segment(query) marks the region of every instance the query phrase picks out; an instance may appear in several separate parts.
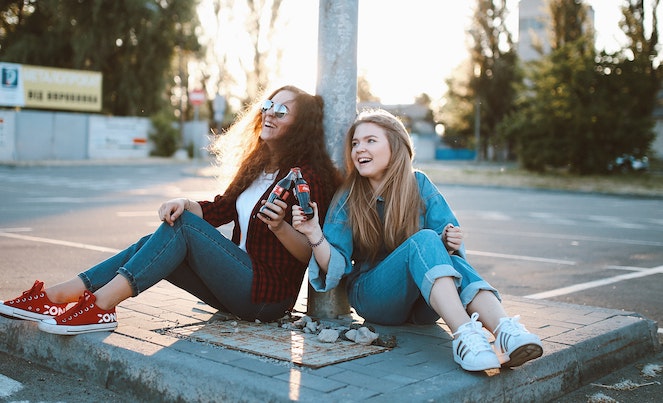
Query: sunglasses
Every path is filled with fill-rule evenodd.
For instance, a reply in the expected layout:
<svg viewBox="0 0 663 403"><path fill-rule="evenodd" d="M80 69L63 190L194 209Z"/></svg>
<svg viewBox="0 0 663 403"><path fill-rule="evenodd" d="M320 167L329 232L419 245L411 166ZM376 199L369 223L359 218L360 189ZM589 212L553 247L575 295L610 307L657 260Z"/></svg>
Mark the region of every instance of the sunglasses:
<svg viewBox="0 0 663 403"><path fill-rule="evenodd" d="M289 111L287 107L283 104L275 103L270 100L265 100L262 105L261 110L265 114L269 109L274 108L274 115L279 119L283 118L287 115Z"/></svg>

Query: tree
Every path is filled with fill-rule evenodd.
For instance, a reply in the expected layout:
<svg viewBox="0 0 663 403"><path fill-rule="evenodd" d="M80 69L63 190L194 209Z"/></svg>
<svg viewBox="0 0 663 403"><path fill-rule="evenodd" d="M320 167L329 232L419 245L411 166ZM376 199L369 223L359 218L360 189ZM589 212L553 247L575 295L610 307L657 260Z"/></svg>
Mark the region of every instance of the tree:
<svg viewBox="0 0 663 403"><path fill-rule="evenodd" d="M506 0L478 0L469 32L472 42L470 50L470 62L464 72L470 77L466 81L468 88L462 89L463 82L457 83L447 82L449 90L447 94L448 101L442 109L447 118L444 122L445 126L445 138L453 137L457 144L472 145L477 146L474 142L476 108L480 107L480 143L477 148L482 156L489 156L489 150L498 147L497 126L512 109L516 93L513 85L521 78L517 65L517 56L513 39L506 25L508 10Z"/></svg>
<svg viewBox="0 0 663 403"><path fill-rule="evenodd" d="M499 129L501 134L516 143L519 160L526 169L541 171L549 169L562 169L581 174L605 172L614 159L624 153L642 155L653 139L651 113L660 83L653 65L655 40L643 40L644 19L636 16L643 15L629 7L624 7L625 19L634 38L630 47L614 54L598 53L594 50L594 34L587 20L587 6L574 0L553 0L549 2L551 21L551 52L527 67L527 85L523 87L516 112L503 121ZM635 10L641 10L642 2L634 0Z"/></svg>
<svg viewBox="0 0 663 403"><path fill-rule="evenodd" d="M443 140L445 144L453 148L469 148L473 147L472 137L475 107L475 95L469 84L470 77L472 77L471 61L469 59L455 68L450 77L445 80L447 87L444 103L440 109L439 116L439 121L443 123L444 127L444 131Z"/></svg>
<svg viewBox="0 0 663 403"><path fill-rule="evenodd" d="M623 18L620 22L620 27L625 33L629 41L625 48L619 53L621 57L616 59L621 61L614 71L621 73L621 90L630 94L629 107L630 116L644 125L643 129L633 133L633 147L626 152L640 156L648 151L649 146L655 137L651 130L654 124L652 116L661 86L661 71L658 65L658 46L659 38L657 12L661 0L652 0L649 14L645 11L644 0L628 0L622 8Z"/></svg>
<svg viewBox="0 0 663 403"><path fill-rule="evenodd" d="M200 79L202 86L212 93L219 93L234 101L239 100L239 104L253 101L260 93L264 86L269 85L280 64L282 50L278 35L283 22L281 16L282 0L210 0L211 12L215 17L211 25L206 26L206 31L212 34L202 37L203 43L208 43L206 55L199 61L198 69L202 71ZM236 108L242 106L232 102ZM237 49L243 49L239 54ZM227 46L230 42L234 46Z"/></svg>
<svg viewBox="0 0 663 403"><path fill-rule="evenodd" d="M54 67L100 71L103 76L103 90L102 111L116 115L148 116L159 111L168 100L169 87L172 83L172 67L177 51L185 52L198 50L199 46L194 32L198 24L195 12L196 2L169 0L118 0L114 1L94 0L69 1L65 0L11 0L0 3L0 56L3 60L19 63Z"/></svg>
<svg viewBox="0 0 663 403"><path fill-rule="evenodd" d="M359 75L357 79L357 98L358 102L380 102L379 98L373 94L371 89L370 84L365 75Z"/></svg>

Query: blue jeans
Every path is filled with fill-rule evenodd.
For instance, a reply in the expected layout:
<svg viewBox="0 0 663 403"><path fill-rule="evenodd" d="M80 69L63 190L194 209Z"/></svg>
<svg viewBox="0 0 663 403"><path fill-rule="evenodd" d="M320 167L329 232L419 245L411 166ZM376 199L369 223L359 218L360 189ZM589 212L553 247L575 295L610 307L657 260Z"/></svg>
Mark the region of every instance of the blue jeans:
<svg viewBox="0 0 663 403"><path fill-rule="evenodd" d="M164 279L196 296L209 305L217 309L234 314L245 320L271 321L282 317L294 304L296 298L273 303L255 303L251 300L253 272L249 255L211 225L196 215L187 211L176 220L173 227L164 223L152 234L144 237L128 248L84 272L79 274L89 292L94 292L105 285L118 274L127 279L135 296Z"/></svg>
<svg viewBox="0 0 663 403"><path fill-rule="evenodd" d="M369 322L385 325L397 325L409 322L419 324L430 324L439 319L439 315L429 306L430 293L435 280L441 277L453 277L462 302L465 309L480 290L490 290L500 299L498 292L484 280L466 260L456 255L450 256L436 232L425 228L414 234L374 267L361 274L347 285L349 301L359 315Z"/></svg>

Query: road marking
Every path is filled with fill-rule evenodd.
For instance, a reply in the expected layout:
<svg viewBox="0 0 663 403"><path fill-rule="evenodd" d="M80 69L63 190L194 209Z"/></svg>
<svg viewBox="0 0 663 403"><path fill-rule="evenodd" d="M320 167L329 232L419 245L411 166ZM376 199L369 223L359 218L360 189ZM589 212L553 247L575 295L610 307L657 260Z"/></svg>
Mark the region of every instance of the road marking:
<svg viewBox="0 0 663 403"><path fill-rule="evenodd" d="M522 237L532 237L567 240L600 242L650 246L663 246L663 242L657 241L632 240L619 238L609 238L585 236L562 234L550 234L546 233L524 232L511 231L497 230L474 230L471 232L505 235L510 235Z"/></svg>
<svg viewBox="0 0 663 403"><path fill-rule="evenodd" d="M606 266L605 268L609 270L616 270L635 271L640 271L649 270L646 268L630 266L622 266L612 265L610 266Z"/></svg>
<svg viewBox="0 0 663 403"><path fill-rule="evenodd" d="M120 250L116 249L93 245L59 240L32 236L22 235L0 231L0 236L31 241L78 248L103 252L113 253L114 254L119 252ZM574 265L577 263L573 261L564 260L543 258L527 256L475 251L468 250L466 254L488 257L500 258L518 260L567 265Z"/></svg>
<svg viewBox="0 0 663 403"><path fill-rule="evenodd" d="M649 276L656 274L663 274L663 265L649 269L620 275L604 279L597 280L560 288L557 289L525 296L525 298L538 299L544 299L568 294L584 290L607 285L622 281Z"/></svg>
<svg viewBox="0 0 663 403"><path fill-rule="evenodd" d="M24 386L19 382L14 380L1 374L0 375L0 397L4 398L8 397L17 392L21 390Z"/></svg>
<svg viewBox="0 0 663 403"><path fill-rule="evenodd" d="M646 229L647 227L646 225L623 221L620 217L608 216L596 216L592 215L588 217L592 221L612 227L630 229Z"/></svg>
<svg viewBox="0 0 663 403"><path fill-rule="evenodd" d="M467 250L466 253L469 255L474 255L487 257L502 258L515 260L532 261L547 263L559 264L566 265L575 265L577 262L566 260L554 259L535 257L519 255L515 255L496 253Z"/></svg>
<svg viewBox="0 0 663 403"><path fill-rule="evenodd" d="M555 214L550 213L538 212L534 212L527 214L527 215L533 218L541 220L551 224L570 225L576 225L577 221L575 220L563 218Z"/></svg>
<svg viewBox="0 0 663 403"><path fill-rule="evenodd" d="M130 211L124 212L120 211L115 214L119 217L152 217L157 216L158 213L155 211Z"/></svg>
<svg viewBox="0 0 663 403"><path fill-rule="evenodd" d="M28 227L18 227L16 228L0 228L0 232L31 232L32 230L32 228Z"/></svg>
<svg viewBox="0 0 663 403"><path fill-rule="evenodd" d="M94 198L85 198L63 197L27 197L20 199L21 202L32 203L43 203L41 204L49 203L47 204L54 203L89 203Z"/></svg>
<svg viewBox="0 0 663 403"><path fill-rule="evenodd" d="M0 236L10 238L25 240L30 241L47 243L56 245L74 247L83 249L110 253L114 254L120 252L120 250L116 249L99 246L67 241L45 238L22 235L4 232L0 232Z"/></svg>

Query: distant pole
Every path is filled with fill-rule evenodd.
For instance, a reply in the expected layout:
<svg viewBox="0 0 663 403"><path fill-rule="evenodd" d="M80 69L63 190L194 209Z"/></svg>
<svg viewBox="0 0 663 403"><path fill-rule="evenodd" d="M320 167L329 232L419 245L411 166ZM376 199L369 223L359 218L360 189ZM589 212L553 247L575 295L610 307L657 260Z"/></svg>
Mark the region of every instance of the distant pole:
<svg viewBox="0 0 663 403"><path fill-rule="evenodd" d="M319 0L318 64L318 73L316 93L324 98L324 124L327 146L331 156L338 167L343 167L343 140L345 133L356 117L357 65L358 0L337 1L333 0ZM351 313L343 281L338 287L326 293L315 292L309 284L308 292L307 313L311 316L333 319Z"/></svg>
<svg viewBox="0 0 663 403"><path fill-rule="evenodd" d="M481 102L479 97L477 94L475 102L475 116L474 127L476 147L476 155L475 157L476 161L481 161L481 144L480 137L481 115Z"/></svg>
<svg viewBox="0 0 663 403"><path fill-rule="evenodd" d="M477 62L474 66L474 76L476 80L475 91L476 91L475 98L475 116L474 123L475 144L476 153L475 158L476 162L481 161L481 143L480 139L481 119L481 100L479 92L479 84L481 79L482 69L481 65Z"/></svg>

